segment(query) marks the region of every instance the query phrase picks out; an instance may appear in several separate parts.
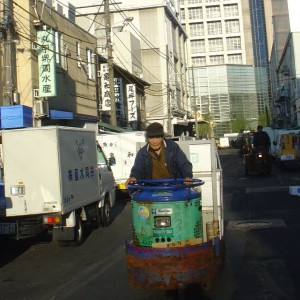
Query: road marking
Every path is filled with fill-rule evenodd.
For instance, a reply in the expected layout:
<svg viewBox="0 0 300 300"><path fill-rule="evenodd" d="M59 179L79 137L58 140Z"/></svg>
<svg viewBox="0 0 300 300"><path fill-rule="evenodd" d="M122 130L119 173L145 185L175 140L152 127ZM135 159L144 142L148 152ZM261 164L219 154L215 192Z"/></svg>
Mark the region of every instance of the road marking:
<svg viewBox="0 0 300 300"><path fill-rule="evenodd" d="M264 219L260 220L247 220L233 221L229 221L227 229L228 230L238 229L243 230L260 229L273 228L282 227L286 227L286 222L282 219Z"/></svg>
<svg viewBox="0 0 300 300"><path fill-rule="evenodd" d="M289 187L289 186L264 186L260 187L248 187L245 189L245 193L254 193L267 192L284 191L288 191Z"/></svg>

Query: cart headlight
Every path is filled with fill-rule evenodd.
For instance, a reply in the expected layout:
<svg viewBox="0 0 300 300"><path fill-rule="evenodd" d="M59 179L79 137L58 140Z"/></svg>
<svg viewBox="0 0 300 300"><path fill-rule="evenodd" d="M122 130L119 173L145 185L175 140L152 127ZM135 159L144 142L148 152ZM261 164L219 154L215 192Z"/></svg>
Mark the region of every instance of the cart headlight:
<svg viewBox="0 0 300 300"><path fill-rule="evenodd" d="M155 217L154 220L154 226L157 228L170 227L171 225L171 220L170 216L158 216L160 217Z"/></svg>
<svg viewBox="0 0 300 300"><path fill-rule="evenodd" d="M10 189L10 193L12 196L25 195L25 186L23 185L18 185L14 186L11 186Z"/></svg>
<svg viewBox="0 0 300 300"><path fill-rule="evenodd" d="M258 155L259 158L262 158L263 156L260 152Z"/></svg>

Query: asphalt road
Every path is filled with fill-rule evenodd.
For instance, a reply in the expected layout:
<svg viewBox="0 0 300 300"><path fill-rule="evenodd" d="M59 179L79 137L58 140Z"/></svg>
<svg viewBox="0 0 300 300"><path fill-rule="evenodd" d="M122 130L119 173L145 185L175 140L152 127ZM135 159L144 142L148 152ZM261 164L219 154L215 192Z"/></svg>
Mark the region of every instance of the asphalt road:
<svg viewBox="0 0 300 300"><path fill-rule="evenodd" d="M34 300L67 299L136 300L153 299L157 300L164 299L249 300L247 299L293 300L300 299L300 257L299 253L300 243L300 197L289 195L289 186L300 185L300 171L284 172L275 166L270 176L245 176L243 163L236 150L221 150L220 154L224 179L224 202L226 257L225 267L220 270L209 292L204 293L196 288L178 293L170 293L132 289L127 282L125 251L125 241L131 239L131 203L125 199L119 199L113 211L114 219L110 227L94 229L90 227L86 240L80 247L70 248L61 248L55 243L38 240L16 241L0 240L0 300L12 300L27 299Z"/></svg>

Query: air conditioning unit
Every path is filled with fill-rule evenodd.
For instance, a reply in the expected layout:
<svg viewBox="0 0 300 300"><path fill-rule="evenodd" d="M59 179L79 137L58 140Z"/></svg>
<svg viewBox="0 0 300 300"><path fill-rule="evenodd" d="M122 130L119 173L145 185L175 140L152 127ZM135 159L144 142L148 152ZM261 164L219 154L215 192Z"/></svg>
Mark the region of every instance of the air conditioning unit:
<svg viewBox="0 0 300 300"><path fill-rule="evenodd" d="M49 105L48 101L44 100L37 100L35 101L34 102L34 116L38 118L39 117L49 116Z"/></svg>

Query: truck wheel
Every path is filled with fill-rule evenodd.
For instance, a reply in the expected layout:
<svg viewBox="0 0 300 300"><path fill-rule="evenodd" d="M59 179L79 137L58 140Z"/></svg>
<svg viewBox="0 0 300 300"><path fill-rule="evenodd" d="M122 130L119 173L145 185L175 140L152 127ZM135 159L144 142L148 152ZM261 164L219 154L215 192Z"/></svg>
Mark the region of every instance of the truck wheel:
<svg viewBox="0 0 300 300"><path fill-rule="evenodd" d="M74 228L74 240L69 242L70 246L74 246L73 247L81 245L83 241L84 237L83 223L81 218L79 214L76 214L76 224Z"/></svg>
<svg viewBox="0 0 300 300"><path fill-rule="evenodd" d="M101 209L102 222L102 226L105 227L109 226L111 221L110 214L110 202L107 196L104 201L104 205Z"/></svg>

